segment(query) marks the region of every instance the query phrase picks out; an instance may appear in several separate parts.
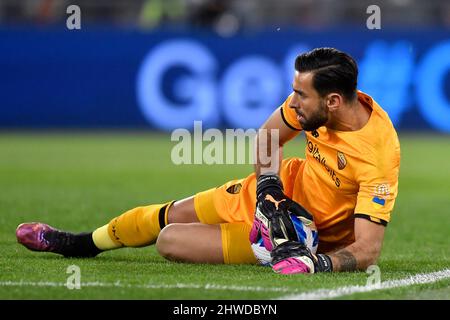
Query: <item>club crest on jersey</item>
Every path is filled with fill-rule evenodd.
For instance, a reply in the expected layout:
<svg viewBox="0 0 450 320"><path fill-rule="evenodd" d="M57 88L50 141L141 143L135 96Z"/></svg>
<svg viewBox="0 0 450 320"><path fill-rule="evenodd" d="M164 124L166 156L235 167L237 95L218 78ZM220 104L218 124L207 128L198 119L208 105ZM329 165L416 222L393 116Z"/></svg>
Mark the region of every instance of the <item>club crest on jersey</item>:
<svg viewBox="0 0 450 320"><path fill-rule="evenodd" d="M347 161L345 156L342 152L338 151L337 154L337 158L338 168L339 170L343 170L346 166L347 165Z"/></svg>

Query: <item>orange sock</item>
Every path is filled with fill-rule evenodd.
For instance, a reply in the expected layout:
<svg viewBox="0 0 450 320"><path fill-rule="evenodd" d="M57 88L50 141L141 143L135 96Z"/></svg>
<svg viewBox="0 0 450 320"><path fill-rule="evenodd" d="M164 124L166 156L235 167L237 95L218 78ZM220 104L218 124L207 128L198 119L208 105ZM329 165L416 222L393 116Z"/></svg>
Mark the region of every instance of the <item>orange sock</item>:
<svg viewBox="0 0 450 320"><path fill-rule="evenodd" d="M108 225L101 227L94 231L93 236L94 243L99 249L106 250L117 248L124 246L131 247L139 247L153 244L156 240L161 230L167 223L167 214L170 207L174 201L163 204L151 205L134 208L111 220Z"/></svg>

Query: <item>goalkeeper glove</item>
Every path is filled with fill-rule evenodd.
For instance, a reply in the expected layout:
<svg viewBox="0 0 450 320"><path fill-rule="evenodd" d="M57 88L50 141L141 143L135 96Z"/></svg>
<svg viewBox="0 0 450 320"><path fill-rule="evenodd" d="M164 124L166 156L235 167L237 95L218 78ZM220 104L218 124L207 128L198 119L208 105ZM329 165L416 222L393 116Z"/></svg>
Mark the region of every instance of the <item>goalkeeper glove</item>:
<svg viewBox="0 0 450 320"><path fill-rule="evenodd" d="M250 243L256 243L262 236L264 247L269 251L280 244L289 240L298 241L298 236L289 214L294 214L300 218L305 225L312 224L312 215L297 203L289 198L284 194L281 179L276 175L260 175L257 182L257 200L255 216L250 235Z"/></svg>
<svg viewBox="0 0 450 320"><path fill-rule="evenodd" d="M272 259L272 268L275 272L283 274L309 273L326 272L331 272L333 269L331 258L325 254L319 254L315 255L303 244L293 241L287 241L278 246L271 252Z"/></svg>

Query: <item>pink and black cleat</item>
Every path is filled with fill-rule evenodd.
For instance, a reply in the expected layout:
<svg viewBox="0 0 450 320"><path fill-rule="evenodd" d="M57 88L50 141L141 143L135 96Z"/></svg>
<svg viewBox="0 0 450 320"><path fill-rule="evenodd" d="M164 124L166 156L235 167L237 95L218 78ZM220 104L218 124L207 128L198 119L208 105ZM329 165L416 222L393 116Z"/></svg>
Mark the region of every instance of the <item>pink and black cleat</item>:
<svg viewBox="0 0 450 320"><path fill-rule="evenodd" d="M51 252L63 255L66 257L92 257L101 252L93 243L91 233L74 234L69 232L65 232L52 227L46 224L37 222L33 222L29 223L22 223L17 227L16 232L17 241L32 251L36 251Z"/></svg>
<svg viewBox="0 0 450 320"><path fill-rule="evenodd" d="M23 223L18 226L16 230L16 235L18 242L25 246L27 248L33 251L48 251L52 252L55 248L46 237L49 233L54 232L57 230L44 223L31 222L33 223Z"/></svg>

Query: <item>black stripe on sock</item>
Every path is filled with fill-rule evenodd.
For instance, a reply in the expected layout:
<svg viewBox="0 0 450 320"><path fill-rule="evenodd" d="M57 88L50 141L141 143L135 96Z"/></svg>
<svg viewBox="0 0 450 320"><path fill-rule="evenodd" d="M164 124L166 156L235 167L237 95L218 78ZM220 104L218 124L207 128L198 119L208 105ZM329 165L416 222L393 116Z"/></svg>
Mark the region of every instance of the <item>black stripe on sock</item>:
<svg viewBox="0 0 450 320"><path fill-rule="evenodd" d="M159 210L159 221L160 229L162 229L166 226L165 221L165 216L166 210L168 206L168 204L164 206Z"/></svg>

